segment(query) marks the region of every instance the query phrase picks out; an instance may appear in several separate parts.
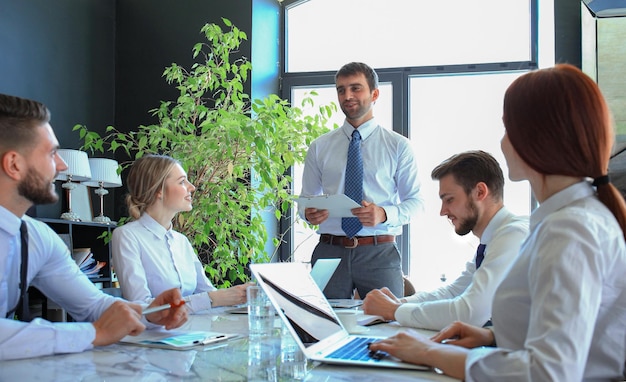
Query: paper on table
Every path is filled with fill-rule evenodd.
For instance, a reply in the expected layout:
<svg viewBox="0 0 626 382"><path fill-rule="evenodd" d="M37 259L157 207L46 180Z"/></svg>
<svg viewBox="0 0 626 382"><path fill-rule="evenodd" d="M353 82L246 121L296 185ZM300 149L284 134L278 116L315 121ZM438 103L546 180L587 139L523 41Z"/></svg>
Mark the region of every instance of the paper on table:
<svg viewBox="0 0 626 382"><path fill-rule="evenodd" d="M328 301L332 308L354 308L362 305L363 301L364 300L355 299L351 299L345 298L347 299L328 299Z"/></svg>
<svg viewBox="0 0 626 382"><path fill-rule="evenodd" d="M389 321L384 319L382 316L374 315L363 314L357 318L357 323L358 325L367 326L375 325L377 324L391 322Z"/></svg>
<svg viewBox="0 0 626 382"><path fill-rule="evenodd" d="M160 328L144 330L142 333L137 336L128 335L119 342L124 344L180 350L184 350L195 347L223 341L239 336L236 334L231 334L207 331L170 331Z"/></svg>
<svg viewBox="0 0 626 382"><path fill-rule="evenodd" d="M352 209L362 207L360 205L344 194L338 194L334 195L328 195L312 196L308 197L304 196L300 196L294 200L303 208L311 208L324 209L329 211L329 217L351 217L355 216L351 212Z"/></svg>

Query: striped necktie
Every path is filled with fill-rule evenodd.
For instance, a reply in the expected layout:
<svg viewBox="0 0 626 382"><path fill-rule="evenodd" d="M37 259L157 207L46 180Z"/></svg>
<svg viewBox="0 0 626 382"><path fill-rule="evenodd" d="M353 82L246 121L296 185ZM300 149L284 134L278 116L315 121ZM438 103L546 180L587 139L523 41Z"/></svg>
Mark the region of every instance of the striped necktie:
<svg viewBox="0 0 626 382"><path fill-rule="evenodd" d="M348 150L345 178L345 184L344 193L353 200L361 205L363 198L363 162L361 152L361 137L358 130L354 128ZM342 218L342 228L348 238L353 238L361 230L362 226L361 222L355 217L349 218Z"/></svg>

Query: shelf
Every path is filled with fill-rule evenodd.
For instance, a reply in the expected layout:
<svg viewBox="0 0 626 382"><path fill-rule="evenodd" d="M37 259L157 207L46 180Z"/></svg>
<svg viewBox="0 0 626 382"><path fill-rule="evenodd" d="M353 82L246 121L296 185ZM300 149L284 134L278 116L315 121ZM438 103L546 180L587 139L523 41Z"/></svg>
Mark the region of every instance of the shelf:
<svg viewBox="0 0 626 382"><path fill-rule="evenodd" d="M106 227L115 228L116 226L116 222L111 222L107 224L89 221L73 221L56 218L35 218L38 220L49 224L64 224L69 225L90 226L102 228L108 228Z"/></svg>
<svg viewBox="0 0 626 382"><path fill-rule="evenodd" d="M58 234L64 236L71 252L75 248L90 248L94 259L98 261L103 261L107 263L99 272L104 276L95 278L88 278L91 282L97 285L97 287L110 294L117 283L117 279L115 274L111 265L111 248L110 243L106 243L102 236L105 233L110 234L116 226L116 222L112 222L108 224L93 222L72 221L55 218L37 218L35 219L45 223ZM63 310L59 308L52 302L48 306L48 301L43 295L43 302L41 305L41 316L46 319L67 321L72 319Z"/></svg>
<svg viewBox="0 0 626 382"><path fill-rule="evenodd" d="M58 234L63 235L68 239L70 252L75 248L91 248L94 260L107 263L99 272L103 276L89 279L94 283L99 283L105 288L110 288L116 280L114 272L111 266L111 249L109 243L105 242L103 234L110 234L116 226L115 221L108 224L93 222L72 221L55 218L37 218L37 220L44 222Z"/></svg>

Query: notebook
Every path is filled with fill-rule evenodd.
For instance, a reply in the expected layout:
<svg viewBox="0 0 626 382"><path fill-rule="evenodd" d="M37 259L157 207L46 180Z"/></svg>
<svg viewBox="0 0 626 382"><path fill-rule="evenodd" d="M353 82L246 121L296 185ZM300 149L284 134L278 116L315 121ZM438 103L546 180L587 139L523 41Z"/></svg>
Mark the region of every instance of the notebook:
<svg viewBox="0 0 626 382"><path fill-rule="evenodd" d="M264 263L251 265L251 270L258 283L268 295L282 321L289 330L307 358L314 361L332 364L397 368L421 370L430 370L430 367L405 363L385 353L370 354L367 348L367 343L382 339L383 337L352 335L342 326L339 319L326 298L307 270L305 265L301 263ZM359 354L351 355L352 350Z"/></svg>
<svg viewBox="0 0 626 382"><path fill-rule="evenodd" d="M328 301L333 308L354 308L362 305L363 304L363 300L354 299L350 299L346 298L347 299L328 299Z"/></svg>
<svg viewBox="0 0 626 382"><path fill-rule="evenodd" d="M185 350L220 342L239 337L239 334L232 334L209 331L169 331L162 328L155 328L146 330L136 336L128 335L120 340L121 344L160 348L176 350Z"/></svg>

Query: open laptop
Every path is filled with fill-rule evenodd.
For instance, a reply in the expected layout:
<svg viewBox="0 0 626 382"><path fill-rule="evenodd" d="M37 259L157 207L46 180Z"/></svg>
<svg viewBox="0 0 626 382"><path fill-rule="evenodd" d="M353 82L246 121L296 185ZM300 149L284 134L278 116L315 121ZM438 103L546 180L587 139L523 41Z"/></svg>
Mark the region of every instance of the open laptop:
<svg viewBox="0 0 626 382"><path fill-rule="evenodd" d="M315 263L310 273L312 277L322 292L337 268L341 260L340 258L332 258L330 259L318 259ZM328 300L332 308L352 308L362 305L362 300L348 299L330 299Z"/></svg>
<svg viewBox="0 0 626 382"><path fill-rule="evenodd" d="M340 258L334 258L330 259L318 259L310 272L311 276L322 291L325 288L333 274L337 268L341 260ZM336 306L331 302L332 307L342 307L358 306L363 302L359 300L343 299L338 299L336 302L337 306ZM247 305L243 305L235 308L231 308L225 311L232 314L247 314ZM357 300L357 304L353 303Z"/></svg>
<svg viewBox="0 0 626 382"><path fill-rule="evenodd" d="M342 325L339 319L322 292L302 263L265 263L251 265L251 270L257 281L269 297L282 321L289 330L305 355L308 359L325 363L361 366L371 366L423 370L430 370L429 367L405 363L385 353L370 354L366 344L384 338L375 336L351 335ZM353 356L353 352L359 353Z"/></svg>
<svg viewBox="0 0 626 382"><path fill-rule="evenodd" d="M340 258L333 258L331 259L318 259L313 266L310 272L311 276L318 286L322 292L337 268L341 260Z"/></svg>

